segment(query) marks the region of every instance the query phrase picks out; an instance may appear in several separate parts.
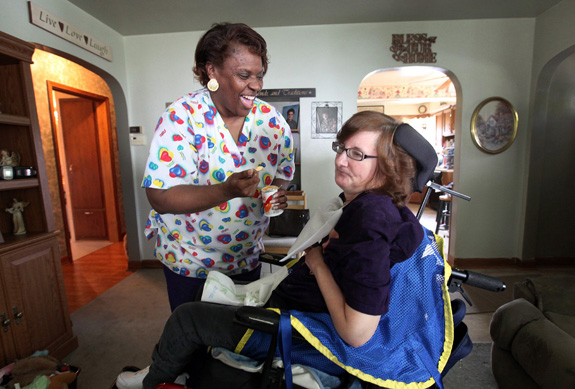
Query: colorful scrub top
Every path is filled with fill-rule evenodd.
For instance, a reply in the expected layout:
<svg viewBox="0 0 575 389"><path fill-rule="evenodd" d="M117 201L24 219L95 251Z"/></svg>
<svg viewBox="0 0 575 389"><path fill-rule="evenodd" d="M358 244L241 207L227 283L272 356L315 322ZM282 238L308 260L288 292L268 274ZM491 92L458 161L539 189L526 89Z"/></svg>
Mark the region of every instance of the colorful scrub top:
<svg viewBox="0 0 575 389"><path fill-rule="evenodd" d="M155 256L166 266L180 275L192 277L205 278L210 270L215 270L231 275L249 271L258 266L259 251L263 248L261 237L270 220L265 215L259 190L276 179L292 180L294 171L292 132L283 118L274 107L258 99L254 100L253 109L246 118L237 144L227 129L207 90L203 89L178 99L170 105L157 124L141 187L148 188L166 189L179 185L209 185L223 183L230 174L260 166L264 168L259 174L261 181L254 197L235 198L210 209L192 214L159 214L152 208L144 231L148 239L156 236Z"/></svg>

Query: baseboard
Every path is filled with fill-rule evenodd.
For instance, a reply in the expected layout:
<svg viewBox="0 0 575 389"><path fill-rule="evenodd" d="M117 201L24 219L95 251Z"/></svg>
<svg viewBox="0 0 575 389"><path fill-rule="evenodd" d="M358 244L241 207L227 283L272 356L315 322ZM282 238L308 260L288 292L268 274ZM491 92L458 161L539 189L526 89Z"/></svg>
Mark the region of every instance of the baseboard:
<svg viewBox="0 0 575 389"><path fill-rule="evenodd" d="M537 267L566 267L575 266L575 258L565 258L562 257L558 258L538 258L524 259L522 260L518 258L456 258L453 260L456 268L483 268L506 267L534 268Z"/></svg>

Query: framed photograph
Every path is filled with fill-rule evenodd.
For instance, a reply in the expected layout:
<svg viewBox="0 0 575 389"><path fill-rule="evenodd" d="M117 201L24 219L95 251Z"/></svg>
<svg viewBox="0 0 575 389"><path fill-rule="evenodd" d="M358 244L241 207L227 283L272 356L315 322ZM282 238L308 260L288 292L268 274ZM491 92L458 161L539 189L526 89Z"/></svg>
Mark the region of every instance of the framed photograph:
<svg viewBox="0 0 575 389"><path fill-rule="evenodd" d="M511 104L505 99L498 97L493 97L487 99L480 103L473 113L471 121L471 132L472 138L476 146L481 150L487 153L495 154L503 151L510 147L516 137L518 125L518 116L517 112Z"/></svg>
<svg viewBox="0 0 575 389"><path fill-rule="evenodd" d="M284 106L282 109L282 114L286 121L290 127L290 129L298 129L299 127L299 104L295 104L297 105L292 105Z"/></svg>
<svg viewBox="0 0 575 389"><path fill-rule="evenodd" d="M380 106L382 105L378 106L358 106L357 108L357 112L369 111L373 111L378 112L383 114L384 112L384 106Z"/></svg>
<svg viewBox="0 0 575 389"><path fill-rule="evenodd" d="M335 138L339 129L342 127L342 102L313 102L311 115L312 119L312 138Z"/></svg>

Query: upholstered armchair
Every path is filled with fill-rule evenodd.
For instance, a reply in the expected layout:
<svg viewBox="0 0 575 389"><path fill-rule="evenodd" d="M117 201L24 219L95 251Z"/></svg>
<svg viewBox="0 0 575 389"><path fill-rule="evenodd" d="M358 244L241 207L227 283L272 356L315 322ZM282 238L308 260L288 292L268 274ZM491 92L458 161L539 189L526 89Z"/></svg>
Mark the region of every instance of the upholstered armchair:
<svg viewBox="0 0 575 389"><path fill-rule="evenodd" d="M493 341L492 352L492 371L500 389L513 388L575 388L575 276L565 276L545 276L529 278L524 282L514 284L514 300L498 308L491 319L490 332Z"/></svg>

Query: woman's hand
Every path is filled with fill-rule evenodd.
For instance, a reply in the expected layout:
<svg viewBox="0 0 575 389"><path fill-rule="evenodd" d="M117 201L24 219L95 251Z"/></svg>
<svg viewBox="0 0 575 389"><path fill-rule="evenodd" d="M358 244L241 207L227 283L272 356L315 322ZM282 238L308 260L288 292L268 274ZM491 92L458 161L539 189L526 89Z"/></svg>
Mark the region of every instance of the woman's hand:
<svg viewBox="0 0 575 389"><path fill-rule="evenodd" d="M243 197L255 197L257 193L257 187L260 181L259 172L254 169L250 169L230 175L223 184L226 192L230 198Z"/></svg>
<svg viewBox="0 0 575 389"><path fill-rule="evenodd" d="M271 204L274 204L274 209L284 209L288 207L287 200L287 193L286 189L290 182L282 179L277 178L273 180L272 184L279 188L272 198Z"/></svg>
<svg viewBox="0 0 575 389"><path fill-rule="evenodd" d="M288 204L287 203L287 191L281 187L279 187L278 191L274 194L271 201L269 202L273 205L273 209L283 209L287 208Z"/></svg>
<svg viewBox="0 0 575 389"><path fill-rule="evenodd" d="M323 248L320 246L313 246L305 250L305 262L310 270L310 274L320 274L320 271L324 270L329 272L327 266L324 261L323 252Z"/></svg>

